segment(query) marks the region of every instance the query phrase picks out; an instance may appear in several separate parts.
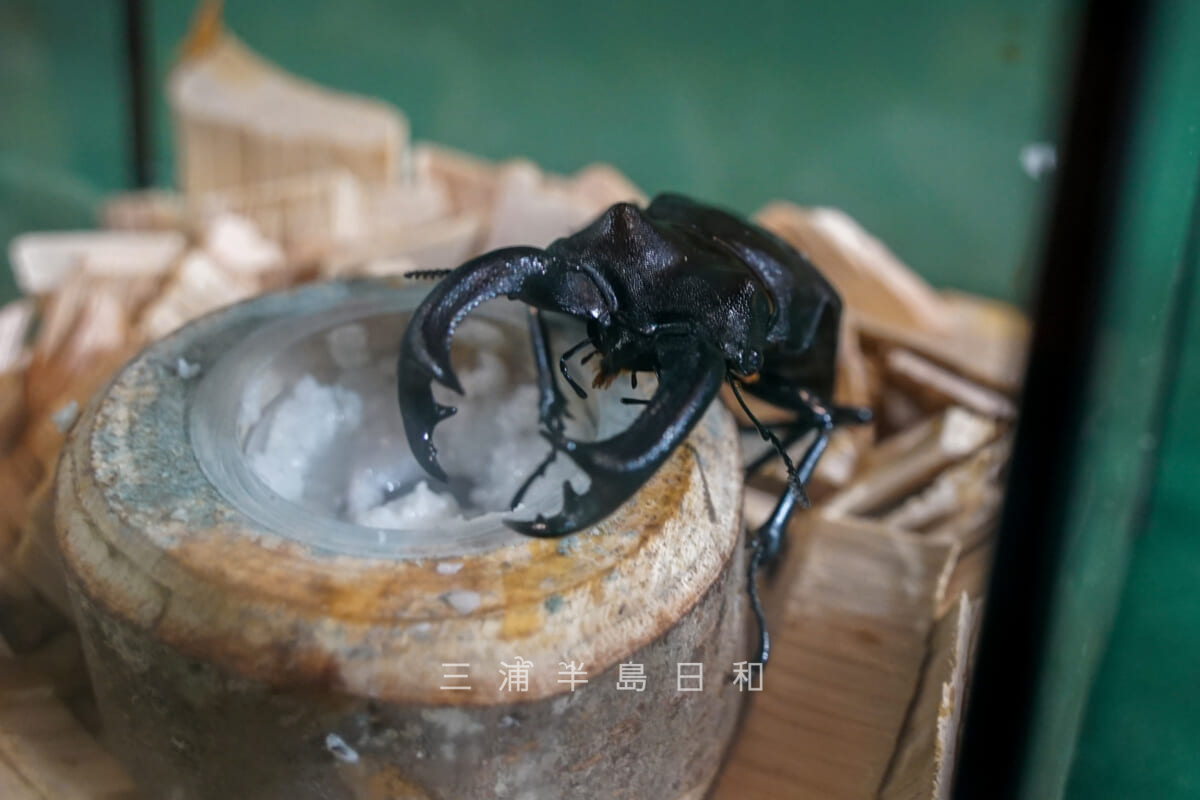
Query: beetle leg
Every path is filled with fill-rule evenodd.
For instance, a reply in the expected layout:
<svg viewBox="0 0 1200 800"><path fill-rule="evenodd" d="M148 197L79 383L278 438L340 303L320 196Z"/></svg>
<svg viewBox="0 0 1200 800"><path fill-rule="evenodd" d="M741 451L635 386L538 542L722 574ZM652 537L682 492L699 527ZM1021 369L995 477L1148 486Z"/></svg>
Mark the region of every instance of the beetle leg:
<svg viewBox="0 0 1200 800"><path fill-rule="evenodd" d="M758 594L757 583L758 571L764 566L770 569L776 562L784 546L788 522L798 502L807 507L807 498L800 487L807 483L827 445L833 426L820 431L817 437L807 450L796 471L800 486L790 482L767 521L750 538L751 555L748 566L748 587L752 608L758 624L759 634L758 652L754 662L765 666L769 658L770 640L765 617Z"/></svg>
<svg viewBox="0 0 1200 800"><path fill-rule="evenodd" d="M661 377L656 393L627 430L608 439L595 442L580 442L548 432L544 434L554 448L569 456L592 480L588 490L581 496L565 481L562 511L548 519L540 515L532 521L508 520L510 527L529 535L544 537L563 536L599 521L610 514L627 499L654 473L691 431L718 391L725 374L725 361L719 351L689 336L667 335L657 338L655 349Z"/></svg>
<svg viewBox="0 0 1200 800"><path fill-rule="evenodd" d="M770 651L770 640L765 617L758 594L757 579L760 569L765 567L769 570L777 561L785 545L788 523L798 504L807 508L809 500L803 492L828 444L832 432L836 426L843 424L861 424L871 421L871 410L864 408L826 405L810 392L801 389L798 396L809 418L800 417L783 441L791 444L814 428L818 431L817 437L808 447L794 471L795 481L790 481L768 519L751 537L750 546L752 550L748 567L748 586L752 608L759 627L759 642L756 663L766 664ZM757 460L750 469L758 468Z"/></svg>
<svg viewBox="0 0 1200 800"><path fill-rule="evenodd" d="M570 417L565 397L558 387L551 365L552 357L548 333L544 316L541 310L536 308L528 308L529 330L537 376L539 395L539 422L549 429L561 431L563 427L563 417Z"/></svg>
<svg viewBox="0 0 1200 800"><path fill-rule="evenodd" d="M560 436L564 429L563 416L571 416L566 408L566 399L558 387L551 365L552 359L548 334L544 317L540 309L530 308L528 317L530 335L537 375L539 394L539 423L549 431ZM534 481L542 476L557 456L558 450L554 448L520 486L510 502L510 510L515 510ZM586 339L569 350L560 360L560 367L566 375L565 359L590 341Z"/></svg>
<svg viewBox="0 0 1200 800"><path fill-rule="evenodd" d="M544 275L551 259L544 251L535 248L513 247L486 254L465 263L436 285L415 311L402 339L398 367L398 397L407 439L414 457L428 473L444 481L447 477L438 463L432 438L433 428L441 421L455 413L456 408L436 403L432 393L433 380L461 394L463 390L450 364L450 344L456 325L472 310L485 301L503 295L519 297L531 277Z"/></svg>
<svg viewBox="0 0 1200 800"><path fill-rule="evenodd" d="M567 363L571 356L590 343L590 339L586 338L566 350L559 359L559 369L564 378L575 393L581 399L586 399L587 395L586 391L581 387L577 383L570 374ZM592 355L596 355L594 350L592 354L584 358L583 363L590 359Z"/></svg>

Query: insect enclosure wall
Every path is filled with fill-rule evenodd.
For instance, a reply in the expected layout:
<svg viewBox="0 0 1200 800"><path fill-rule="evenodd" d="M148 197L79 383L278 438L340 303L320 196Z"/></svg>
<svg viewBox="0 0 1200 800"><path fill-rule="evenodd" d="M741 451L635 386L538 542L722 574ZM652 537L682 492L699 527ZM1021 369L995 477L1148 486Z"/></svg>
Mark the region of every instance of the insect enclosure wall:
<svg viewBox="0 0 1200 800"><path fill-rule="evenodd" d="M231 1L225 11L228 25L270 59L323 84L387 100L406 110L416 139L431 139L491 158L526 155L548 169L569 172L593 161L612 162L648 192L674 188L749 212L776 198L845 209L934 285L1025 303L1034 284L1071 57L1082 15L1071 3L930 3L918 9L863 2L801 7L789 3L691 4L686 11L631 2L578 8L533 1L494 5L303 1L281 11ZM1135 112L1139 119L1166 114L1167 133L1144 132L1137 152L1146 182L1168 169L1173 177L1130 195L1127 272L1118 274L1130 307L1109 317L1111 359L1140 369L1117 367L1103 379L1106 395L1092 397L1096 426L1120 416L1129 423L1094 445L1090 467L1114 487L1104 514L1114 528L1105 533L1095 510L1079 509L1077 558L1069 590L1055 600L1084 640L1063 633L1054 692L1043 699L1049 720L1041 778L1056 787L1065 782L1079 719L1128 554L1128 522L1146 489L1139 476L1153 454L1130 456L1172 386L1159 376L1169 366L1163 333L1173 314L1168 295L1183 256L1195 188L1194 139L1171 136L1194 107L1176 91L1196 76L1180 45L1196 28L1195 11L1169 2L1151 24L1157 92ZM0 4L0 53L11 68L0 72L10 110L0 135L0 238L26 230L88 226L101 193L130 185L131 128L124 23L107 5L7 0ZM190 2L145 3L148 73L155 82L165 74L193 11ZM153 82L144 162L157 183L169 183L175 166L161 88ZM1083 740L1092 764L1106 740L1093 732ZM1170 430L1194 442L1197 431L1181 420ZM1111 671L1102 678L1112 687L1127 677Z"/></svg>

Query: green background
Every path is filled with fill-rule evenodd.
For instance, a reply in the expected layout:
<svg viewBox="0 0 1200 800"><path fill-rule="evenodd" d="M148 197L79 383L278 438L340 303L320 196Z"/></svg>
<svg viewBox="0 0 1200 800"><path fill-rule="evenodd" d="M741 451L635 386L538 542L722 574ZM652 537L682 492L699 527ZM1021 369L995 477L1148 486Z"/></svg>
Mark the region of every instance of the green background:
<svg viewBox="0 0 1200 800"><path fill-rule="evenodd" d="M1018 152L1029 142L1054 141L1076 22L1075 4L1063 2L773 2L654 4L625 0L573 5L534 0L503 3L297 0L281 3L228 1L225 20L252 48L290 70L327 85L388 99L407 112L416 138L433 140L492 158L524 155L551 169L568 172L592 161L611 161L649 192L674 188L749 212L774 198L843 207L935 284L1025 302L1048 186L1021 171ZM1200 466L1200 426L1190 412L1200 383L1200 319L1192 317L1170 407L1149 525L1134 546L1128 582L1078 746L1068 792L1071 798L1200 796L1200 546L1191 528L1198 513L1193 491ZM115 2L0 0L0 241L23 230L88 226L98 198L127 184L129 172L119 6ZM191 2L149 2L155 79L165 76L192 11ZM156 84L156 176L165 186L171 179L169 122ZM1140 266L1166 274L1177 265L1164 261ZM13 291L5 270L0 297ZM1155 402L1153 387L1141 389L1147 403Z"/></svg>

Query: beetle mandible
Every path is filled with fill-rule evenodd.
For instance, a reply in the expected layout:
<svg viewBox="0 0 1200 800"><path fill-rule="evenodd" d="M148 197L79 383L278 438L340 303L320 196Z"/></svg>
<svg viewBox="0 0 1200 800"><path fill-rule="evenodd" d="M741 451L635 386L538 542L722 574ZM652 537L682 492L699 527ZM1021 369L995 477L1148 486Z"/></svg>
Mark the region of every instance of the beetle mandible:
<svg viewBox="0 0 1200 800"><path fill-rule="evenodd" d="M767 663L770 641L757 591L757 573L778 559L789 519L797 505L808 506L804 488L837 425L869 422L870 410L832 405L841 305L837 292L806 257L774 235L726 211L672 193L657 196L645 209L629 203L616 203L585 228L544 248L510 247L481 255L452 270L412 273L442 279L415 310L401 343L398 370L399 402L408 441L415 458L432 477L445 480L432 439L433 428L457 410L433 400L433 380L461 394L463 390L450 364L450 344L456 324L482 302L502 295L527 304L539 387L539 421L552 450L512 499L513 508L559 452L568 456L591 478L590 488L580 496L566 483L562 510L553 517L507 521L515 530L537 537L560 537L601 521L635 493L684 441L725 381L758 431L785 463L789 481L769 518L749 539L748 590L759 628L758 663ZM565 398L557 385L543 311L561 312L585 321L587 337L559 357L559 370L568 384L581 398L586 394L570 375L566 360L588 344L599 354L597 385L604 385L622 372L655 372L658 389L626 431L599 442L581 442L564 436ZM742 391L797 414L776 432L756 419L742 398ZM786 448L814 430L816 435L797 464L789 458Z"/></svg>

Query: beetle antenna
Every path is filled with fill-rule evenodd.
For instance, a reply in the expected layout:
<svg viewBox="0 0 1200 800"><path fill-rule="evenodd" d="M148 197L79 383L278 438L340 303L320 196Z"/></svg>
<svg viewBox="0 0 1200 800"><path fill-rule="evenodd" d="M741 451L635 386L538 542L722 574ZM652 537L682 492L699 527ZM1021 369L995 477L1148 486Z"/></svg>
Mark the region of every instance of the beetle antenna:
<svg viewBox="0 0 1200 800"><path fill-rule="evenodd" d="M651 401L651 399L634 397L621 397L620 402L625 405L648 405Z"/></svg>
<svg viewBox="0 0 1200 800"><path fill-rule="evenodd" d="M416 270L405 272L404 275L406 278L419 279L435 279L442 278L454 270L448 269L428 269L426 270Z"/></svg>
<svg viewBox="0 0 1200 800"><path fill-rule="evenodd" d="M580 399L586 399L587 394L582 387L580 387L570 374L567 365L568 359L581 349L590 343L590 339L584 338L583 340L574 345L564 352L559 361L560 371L566 381Z"/></svg>
<svg viewBox="0 0 1200 800"><path fill-rule="evenodd" d="M807 434L811 429L798 425L789 428L785 434L780 440L784 448L789 448ZM773 458L775 454L770 450L766 450L745 467L746 476L752 475ZM741 430L752 430L754 426L747 426Z"/></svg>
<svg viewBox="0 0 1200 800"><path fill-rule="evenodd" d="M800 482L795 466L787 452L786 447L780 439L755 417L745 402L739 389L738 383L731 372L727 377L734 395L743 411L753 424L763 440L770 442L785 464L789 482L796 486L803 492L804 488Z"/></svg>

